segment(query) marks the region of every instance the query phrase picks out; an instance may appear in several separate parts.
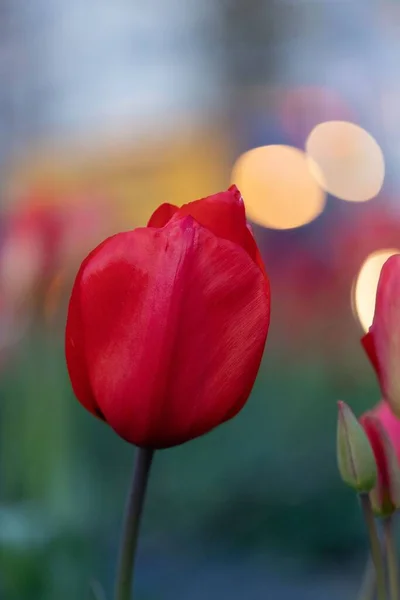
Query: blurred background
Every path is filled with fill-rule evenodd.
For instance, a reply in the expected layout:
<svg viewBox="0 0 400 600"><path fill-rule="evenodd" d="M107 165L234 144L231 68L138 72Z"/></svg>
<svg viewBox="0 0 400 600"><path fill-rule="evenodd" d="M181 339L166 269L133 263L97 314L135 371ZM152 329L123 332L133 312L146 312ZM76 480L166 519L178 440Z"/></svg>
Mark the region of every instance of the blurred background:
<svg viewBox="0 0 400 600"><path fill-rule="evenodd" d="M383 260L400 249L400 82L399 49L400 2L396 0L148 0L142 3L125 0L0 0L0 598L8 600L66 600L90 597L90 582L97 578L110 596L123 506L133 464L133 449L81 408L70 389L63 353L63 337L67 303L75 273L84 255L108 234L145 224L156 205L166 201L179 204L222 190L234 182L240 187L272 285L272 323L263 364L252 397L240 416L207 436L156 456L140 546L137 585L137 600L262 599L354 598L368 551L356 500L338 479L335 454L336 400L346 400L358 414L379 400L378 387L358 340L371 323L377 281Z"/></svg>

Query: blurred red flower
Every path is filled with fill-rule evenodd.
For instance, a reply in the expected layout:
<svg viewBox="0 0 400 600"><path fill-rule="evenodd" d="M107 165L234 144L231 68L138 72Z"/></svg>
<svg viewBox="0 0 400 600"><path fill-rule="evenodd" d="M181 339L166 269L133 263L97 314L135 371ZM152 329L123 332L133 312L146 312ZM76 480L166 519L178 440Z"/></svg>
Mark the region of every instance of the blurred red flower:
<svg viewBox="0 0 400 600"><path fill-rule="evenodd" d="M4 237L0 251L0 284L3 294L9 303L17 306L34 294L43 294L52 284L54 279L60 280L60 275L73 267L74 271L89 250L99 241L100 237L105 231L105 223L104 206L93 202L92 198L84 197L78 203L67 198L57 204L42 203L40 195L33 194L28 198L28 202L18 207L6 217Z"/></svg>
<svg viewBox="0 0 400 600"><path fill-rule="evenodd" d="M52 275L57 263L59 239L63 228L63 221L60 212L54 208L30 206L12 213L7 219L4 240L1 250L0 263L0 272L2 288L7 296L11 301L16 301L31 293L41 279Z"/></svg>
<svg viewBox="0 0 400 600"><path fill-rule="evenodd" d="M257 375L269 327L270 313L269 283L254 239L246 224L244 204L239 191L233 185L229 190L185 205L180 208L165 203L155 211L147 227L118 234L105 240L83 262L76 278L70 301L66 330L66 359L73 388L78 399L89 411L105 420L122 438L141 447L162 448L180 444L205 433L237 414L246 402Z"/></svg>
<svg viewBox="0 0 400 600"><path fill-rule="evenodd" d="M341 219L333 230L334 234L330 241L333 265L339 279L343 280L346 290L351 285L365 260L373 253L382 249L398 248L400 244L400 220L398 214L391 210L388 204L370 202L363 206L362 212L354 211L354 207L346 203L340 206L341 210Z"/></svg>

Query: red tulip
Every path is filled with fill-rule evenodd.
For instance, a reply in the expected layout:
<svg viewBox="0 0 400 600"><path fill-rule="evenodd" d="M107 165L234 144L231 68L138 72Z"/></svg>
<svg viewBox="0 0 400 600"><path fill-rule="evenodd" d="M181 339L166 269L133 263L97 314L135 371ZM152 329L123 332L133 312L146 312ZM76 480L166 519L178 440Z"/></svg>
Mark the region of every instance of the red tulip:
<svg viewBox="0 0 400 600"><path fill-rule="evenodd" d="M70 301L66 330L66 358L72 385L78 399L90 412L103 418L122 438L141 447L160 448L176 445L206 433L238 413L249 396L259 368L269 326L270 300L269 285L254 239L246 225L244 205L238 190L234 186L227 191L177 208L168 204L161 205L151 217L148 227L118 234L105 240L83 262L76 278Z"/></svg>
<svg viewBox="0 0 400 600"><path fill-rule="evenodd" d="M396 255L389 258L382 269L378 285L373 323L369 331L362 339L362 343L376 372L380 385L383 397L388 401L394 413L400 417L400 255Z"/></svg>
<svg viewBox="0 0 400 600"><path fill-rule="evenodd" d="M378 476L376 485L370 494L373 507L376 513L383 516L391 514L400 507L400 469L396 451L398 452L400 445L400 439L397 437L400 432L400 422L391 412L387 403L381 403L375 410L365 414L360 420L368 437L375 456ZM397 428L397 434L393 440L393 434Z"/></svg>

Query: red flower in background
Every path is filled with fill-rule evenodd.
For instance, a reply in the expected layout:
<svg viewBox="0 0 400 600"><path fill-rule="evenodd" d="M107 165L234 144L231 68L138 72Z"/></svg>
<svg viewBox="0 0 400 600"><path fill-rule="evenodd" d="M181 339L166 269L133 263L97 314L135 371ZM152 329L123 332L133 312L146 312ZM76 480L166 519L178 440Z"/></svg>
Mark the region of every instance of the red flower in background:
<svg viewBox="0 0 400 600"><path fill-rule="evenodd" d="M341 206L342 212L342 217L340 221L340 228L334 229L334 236L331 242L332 246L333 262L339 274L343 272L352 280L367 257L375 251L382 249L399 247L400 241L400 220L398 214L392 210L388 204L367 203L361 213L351 211L352 207L347 205Z"/></svg>
<svg viewBox="0 0 400 600"><path fill-rule="evenodd" d="M66 358L72 385L78 399L90 412L101 417L124 439L141 447L160 448L180 444L205 433L237 414L245 403L252 389L260 364L269 326L270 308L269 284L253 237L246 224L244 204L238 190L233 186L227 191L177 208L169 204L161 205L150 219L148 227L118 234L107 239L88 255L79 270L71 297L66 329Z"/></svg>
<svg viewBox="0 0 400 600"><path fill-rule="evenodd" d="M18 304L37 292L44 293L56 278L65 280L64 273L73 267L74 271L88 251L110 230L110 219L104 203L100 203L96 198L84 196L81 198L59 197L51 203L49 198L38 193L32 193L25 202L6 217L4 240L0 249L0 283L3 294L11 304Z"/></svg>
<svg viewBox="0 0 400 600"><path fill-rule="evenodd" d="M382 269L378 285L373 323L368 332L362 339L362 343L375 370L379 381L383 397L389 402L392 410L396 415L400 416L400 255L394 255L387 260Z"/></svg>
<svg viewBox="0 0 400 600"><path fill-rule="evenodd" d="M55 207L37 206L28 206L10 215L6 224L5 238L1 249L0 264L0 272L2 288L7 296L13 301L20 299L32 292L40 280L52 275L57 264L59 240L63 230L63 220L62 215Z"/></svg>

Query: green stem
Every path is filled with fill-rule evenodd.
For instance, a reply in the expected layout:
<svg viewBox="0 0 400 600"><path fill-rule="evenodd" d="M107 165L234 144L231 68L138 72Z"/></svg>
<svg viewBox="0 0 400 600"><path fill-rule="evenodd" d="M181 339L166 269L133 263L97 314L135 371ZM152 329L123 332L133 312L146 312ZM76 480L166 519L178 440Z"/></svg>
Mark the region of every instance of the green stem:
<svg viewBox="0 0 400 600"><path fill-rule="evenodd" d="M385 546L387 555L388 575L390 595L391 600L399 600L400 596L399 579L396 547L394 533L394 515L391 515L384 520L383 525Z"/></svg>
<svg viewBox="0 0 400 600"><path fill-rule="evenodd" d="M369 537L372 561L374 565L376 574L377 592L378 600L387 600L386 593L385 572L383 556L381 546L377 532L376 525L370 500L368 494L360 494L360 500Z"/></svg>
<svg viewBox="0 0 400 600"><path fill-rule="evenodd" d="M138 448L136 452L136 458L133 478L127 502L121 543L120 548L120 554L117 572L114 600L131 600L134 565L138 539L139 528L149 476L154 451L149 449Z"/></svg>
<svg viewBox="0 0 400 600"><path fill-rule="evenodd" d="M363 577L361 588L358 596L358 600L374 600L376 591L376 576L374 564L371 557L369 557L367 563Z"/></svg>

